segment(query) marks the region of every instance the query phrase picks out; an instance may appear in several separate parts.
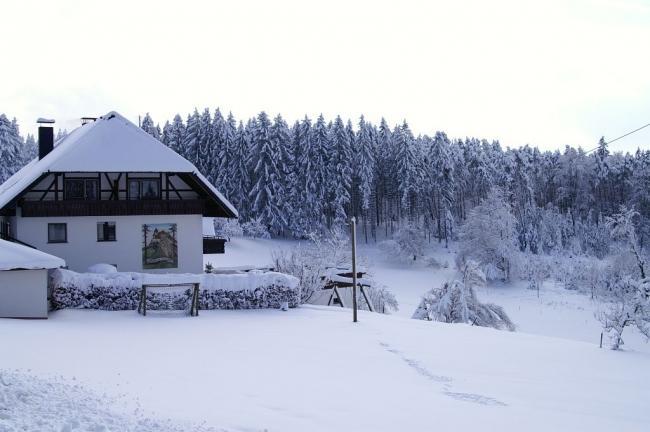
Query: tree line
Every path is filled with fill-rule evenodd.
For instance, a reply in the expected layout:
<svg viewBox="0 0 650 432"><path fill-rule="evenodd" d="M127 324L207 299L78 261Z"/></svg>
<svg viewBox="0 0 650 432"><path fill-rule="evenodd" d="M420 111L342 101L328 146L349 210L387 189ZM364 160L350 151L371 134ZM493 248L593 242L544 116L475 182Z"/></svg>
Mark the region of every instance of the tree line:
<svg viewBox="0 0 650 432"><path fill-rule="evenodd" d="M232 115L206 109L189 114L184 122L179 114L159 128L147 113L141 127L195 164L238 208L243 220L257 219L275 235L303 237L311 232L344 224L352 215L358 219L366 241L389 236L404 223L416 224L427 238L448 241L467 217L469 210L480 204L494 187L500 189L509 203L515 218L518 244L521 250L539 253L555 248L577 247L601 256L607 253L608 235L602 220L625 205L638 211L641 244L648 236L650 209L650 151L638 150L634 153L611 153L603 138L593 152L568 146L563 150L543 151L529 146L503 149L499 142L475 138L449 138L445 132L415 136L406 122L391 127L383 118L376 126L362 116L355 125L339 116L329 121L321 115L314 120L307 117L290 125L279 115L272 119L264 112L244 122L236 120Z"/></svg>
<svg viewBox="0 0 650 432"><path fill-rule="evenodd" d="M509 204L515 220L518 247L523 251L538 253L571 247L603 257L607 252L609 240L603 221L623 204L640 212L637 227L642 247L650 233L650 151L638 150L634 153L611 153L603 139L592 153L568 146L562 151L543 151L529 146L503 149L499 142L475 138L450 138L443 132L415 136L406 122L391 127L383 118L377 126L361 117L355 124L338 116L327 121L322 114L314 120L306 117L289 125L280 114L271 119L265 112L245 121L235 119L234 115L207 109L191 113L184 119L179 115L159 126L147 113L140 124L144 130L192 162L239 209L241 221L257 220L275 236L300 237L345 224L351 216L357 217L363 238L368 242L391 236L394 231L406 223L416 226L427 239L445 242L453 238L471 210L485 200L492 189L499 188ZM36 155L34 137L21 138L16 121L0 115L0 182Z"/></svg>

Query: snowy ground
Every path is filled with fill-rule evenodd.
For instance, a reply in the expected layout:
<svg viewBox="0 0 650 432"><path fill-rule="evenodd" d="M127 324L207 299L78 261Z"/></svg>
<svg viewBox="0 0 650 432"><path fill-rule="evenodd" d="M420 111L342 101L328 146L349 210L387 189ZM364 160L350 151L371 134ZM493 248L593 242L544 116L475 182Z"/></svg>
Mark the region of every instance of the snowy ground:
<svg viewBox="0 0 650 432"><path fill-rule="evenodd" d="M630 337L622 353L598 348L595 340L599 330L588 298L547 284L539 296L520 285L488 288L479 294L486 299L503 305L520 328L513 333L462 325L450 325L408 319L423 292L453 274L453 253L437 250L439 260L448 255L451 268L435 270L424 266L388 263L375 249L361 248L377 278L396 293L402 310L391 316L361 312L360 323L352 324L349 309L306 306L293 310L203 311L194 319L175 312L156 312L142 318L134 312L58 311L44 321L0 320L0 431L28 430L79 431L159 431L224 429L234 431L328 431L461 430L514 431L646 431L650 426L650 354L645 343ZM215 266L268 265L272 248L292 246L291 242L239 239L226 245L227 254L207 257Z"/></svg>
<svg viewBox="0 0 650 432"><path fill-rule="evenodd" d="M241 311L205 311L196 319L173 313L153 313L145 318L133 312L59 311L46 321L1 320L2 368L20 368L36 376L60 375L100 394L107 394L109 399L124 395L113 410L121 417L138 408L144 418L161 416L179 422L194 422L236 430L304 431L359 430L378 431L442 429L518 431L579 430L600 431L643 431L650 425L647 403L650 397L650 357L646 353L601 351L592 344L460 325L448 325L362 312L358 325L351 324L349 310L309 306L284 312L273 310ZM77 404L40 400L63 417L76 417ZM3 415L4 424L12 423L13 413Z"/></svg>

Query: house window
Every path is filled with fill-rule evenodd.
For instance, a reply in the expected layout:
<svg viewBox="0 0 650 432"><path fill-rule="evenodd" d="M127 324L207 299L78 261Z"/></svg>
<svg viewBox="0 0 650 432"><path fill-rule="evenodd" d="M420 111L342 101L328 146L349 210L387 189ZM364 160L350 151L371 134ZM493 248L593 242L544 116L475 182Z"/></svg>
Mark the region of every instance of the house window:
<svg viewBox="0 0 650 432"><path fill-rule="evenodd" d="M156 199L160 199L160 184L159 179L129 179L129 199L133 200L137 200L141 199L145 200Z"/></svg>
<svg viewBox="0 0 650 432"><path fill-rule="evenodd" d="M67 243L67 223L48 223L48 243Z"/></svg>
<svg viewBox="0 0 650 432"><path fill-rule="evenodd" d="M98 199L98 180L89 178L86 179L82 178L77 178L73 179L66 179L64 193L66 200L94 200Z"/></svg>
<svg viewBox="0 0 650 432"><path fill-rule="evenodd" d="M116 241L116 229L115 222L97 222L97 242L107 242Z"/></svg>

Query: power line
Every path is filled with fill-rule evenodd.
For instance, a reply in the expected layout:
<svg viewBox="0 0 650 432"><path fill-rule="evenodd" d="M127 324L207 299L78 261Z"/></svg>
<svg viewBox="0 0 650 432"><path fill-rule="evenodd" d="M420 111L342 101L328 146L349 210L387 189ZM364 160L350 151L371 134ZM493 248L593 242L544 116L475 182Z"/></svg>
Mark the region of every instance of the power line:
<svg viewBox="0 0 650 432"><path fill-rule="evenodd" d="M649 126L650 126L650 122L638 128L607 142L604 143L608 145L618 140L628 136L645 128ZM585 154L588 154L598 149L600 147L596 147L586 152Z"/></svg>

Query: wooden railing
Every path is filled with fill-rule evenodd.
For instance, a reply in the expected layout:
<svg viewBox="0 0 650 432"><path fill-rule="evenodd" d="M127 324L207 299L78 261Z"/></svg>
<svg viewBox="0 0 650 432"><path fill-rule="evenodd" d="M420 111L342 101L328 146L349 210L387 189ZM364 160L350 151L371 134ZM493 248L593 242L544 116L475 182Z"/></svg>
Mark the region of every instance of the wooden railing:
<svg viewBox="0 0 650 432"><path fill-rule="evenodd" d="M204 214L205 200L111 200L77 201L68 200L62 201L25 201L20 204L23 217L51 217L74 216L113 216L191 214Z"/></svg>

